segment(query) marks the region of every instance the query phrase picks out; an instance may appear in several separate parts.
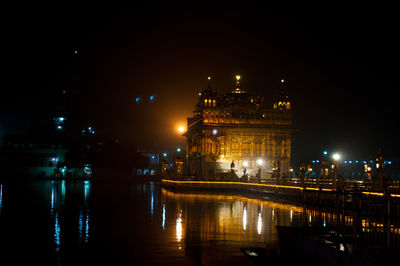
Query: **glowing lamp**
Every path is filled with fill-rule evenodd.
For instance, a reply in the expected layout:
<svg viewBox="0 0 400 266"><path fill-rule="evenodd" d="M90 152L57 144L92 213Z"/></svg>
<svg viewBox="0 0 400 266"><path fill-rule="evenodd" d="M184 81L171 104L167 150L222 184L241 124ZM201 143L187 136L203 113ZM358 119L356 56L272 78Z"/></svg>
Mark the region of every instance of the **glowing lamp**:
<svg viewBox="0 0 400 266"><path fill-rule="evenodd" d="M263 163L264 163L262 159L259 159L256 161L259 166L263 165Z"/></svg>
<svg viewBox="0 0 400 266"><path fill-rule="evenodd" d="M336 153L334 154L333 154L332 158L336 161L337 161L341 158L340 154Z"/></svg>
<svg viewBox="0 0 400 266"><path fill-rule="evenodd" d="M218 134L218 130L217 129L213 129L212 132L213 135L217 135Z"/></svg>
<svg viewBox="0 0 400 266"><path fill-rule="evenodd" d="M236 79L238 82L241 78L241 76L240 75L236 75Z"/></svg>
<svg viewBox="0 0 400 266"><path fill-rule="evenodd" d="M248 167L249 165L248 161L244 161L243 164L244 167Z"/></svg>
<svg viewBox="0 0 400 266"><path fill-rule="evenodd" d="M185 127L184 126L180 126L179 125L178 130L180 133L184 133L185 131Z"/></svg>

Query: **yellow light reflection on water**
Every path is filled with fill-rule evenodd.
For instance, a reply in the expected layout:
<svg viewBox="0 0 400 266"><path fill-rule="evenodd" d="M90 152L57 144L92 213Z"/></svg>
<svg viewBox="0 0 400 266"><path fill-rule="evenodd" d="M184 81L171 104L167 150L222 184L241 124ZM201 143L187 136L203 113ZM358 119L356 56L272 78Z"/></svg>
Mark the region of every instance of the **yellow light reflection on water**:
<svg viewBox="0 0 400 266"><path fill-rule="evenodd" d="M235 195L223 194L191 193L174 192L162 187L161 196L160 213L163 213L163 208L175 209L175 224L170 230L166 222L164 232L171 237L180 245L187 241L215 241L220 244L229 242L235 245L254 245L258 244L263 245L277 241L278 236L275 225L281 225L288 226L292 225L290 217L290 209L292 209L292 216L301 217L302 208L294 205L274 202L264 199L258 199ZM298 223L299 219L294 222Z"/></svg>
<svg viewBox="0 0 400 266"><path fill-rule="evenodd" d="M180 213L177 215L176 224L176 239L179 241L181 241L183 235L182 224L182 213Z"/></svg>
<svg viewBox="0 0 400 266"><path fill-rule="evenodd" d="M247 210L245 205L243 208L243 216L242 220L243 224L243 230L245 231L247 227Z"/></svg>
<svg viewBox="0 0 400 266"><path fill-rule="evenodd" d="M259 235L261 234L262 230L262 220L261 213L262 212L258 213L257 227L257 231Z"/></svg>

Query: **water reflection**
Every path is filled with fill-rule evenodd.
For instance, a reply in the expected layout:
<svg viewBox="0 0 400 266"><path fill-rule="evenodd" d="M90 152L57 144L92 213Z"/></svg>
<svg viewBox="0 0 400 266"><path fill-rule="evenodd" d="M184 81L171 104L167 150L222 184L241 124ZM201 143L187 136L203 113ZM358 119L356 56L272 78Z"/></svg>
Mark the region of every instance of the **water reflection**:
<svg viewBox="0 0 400 266"><path fill-rule="evenodd" d="M151 181L150 184L150 193L151 197L150 204L150 211L152 217L154 214L154 182Z"/></svg>
<svg viewBox="0 0 400 266"><path fill-rule="evenodd" d="M65 235L65 231L78 230L78 237L77 241L80 243L88 243L90 234L90 210L89 206L90 188L90 181L72 181L68 182L63 180L61 181L50 181L51 190L50 193L50 207L51 229L52 243L53 241L55 251L58 252L63 244L65 244L66 238L68 238L68 242L74 243L73 234L69 235ZM73 205L79 204L78 208L72 207L70 211L79 210L78 216L75 216L74 213L66 212L66 203L70 200ZM71 224L67 222L74 216L77 218L76 222ZM68 226L68 230L64 229Z"/></svg>
<svg viewBox="0 0 400 266"><path fill-rule="evenodd" d="M376 219L350 216L346 214L339 217L336 213L306 209L294 205L235 195L213 194L202 192L194 193L174 192L163 188L157 183L123 182L57 181L41 181L24 184L10 184L0 185L0 211L3 211L0 221L1 240L7 248L10 242L20 245L20 238L31 247L37 246L32 254L57 255L58 259L62 258L61 265L74 265L78 258L84 256L94 265L101 264L106 260L109 265L178 264L220 265L239 264L240 257L245 259L239 248L253 246L264 247L279 240L275 225L293 226L306 225L323 227L328 231L335 229L337 221L343 221L344 226L356 222L364 234L372 234L378 230L384 232L384 222ZM390 227L393 236L400 234L399 227ZM31 217L28 223L26 217Z"/></svg>
<svg viewBox="0 0 400 266"><path fill-rule="evenodd" d="M165 204L163 204L162 215L162 229L165 230L166 215L166 211Z"/></svg>
<svg viewBox="0 0 400 266"><path fill-rule="evenodd" d="M88 243L89 237L89 220L90 220L88 204L88 198L90 194L90 181L86 180L85 182L84 180L84 203L81 208L80 210L79 221L79 229L78 227L79 233L79 241L84 243Z"/></svg>
<svg viewBox="0 0 400 266"><path fill-rule="evenodd" d="M182 225L182 212L181 212L177 214L176 225L176 239L179 241L181 241L183 233L182 230L183 232Z"/></svg>
<svg viewBox="0 0 400 266"><path fill-rule="evenodd" d="M64 185L64 189L60 190L63 192L64 190L64 196L62 192L59 200L58 195L58 182L54 181L51 181L51 188L50 209L50 213L53 223L52 230L53 228L53 242L55 245L55 250L59 252L61 241L61 226L59 221L60 211L60 207L62 206L58 206L59 201L64 202L65 190L65 183Z"/></svg>
<svg viewBox="0 0 400 266"><path fill-rule="evenodd" d="M245 231L247 227L247 212L246 205L244 205L243 208L243 216L242 214L243 219L242 217L243 223L243 230Z"/></svg>
<svg viewBox="0 0 400 266"><path fill-rule="evenodd" d="M215 245L238 247L248 245L256 245L265 246L265 243L277 241L278 237L275 225L297 226L301 224L302 208L293 205L273 202L265 200L255 199L240 196L224 195L203 194L199 193L194 194L180 193L173 192L166 189L162 189L162 197L161 201L162 205L162 227L167 233L170 229L169 225L165 221L166 213L166 209L175 211L174 216L176 217L175 230L175 238L177 242L185 241L186 245L204 245L204 242L212 241Z"/></svg>
<svg viewBox="0 0 400 266"><path fill-rule="evenodd" d="M257 226L257 230L258 234L261 234L262 230L262 220L261 213L260 211L258 215Z"/></svg>

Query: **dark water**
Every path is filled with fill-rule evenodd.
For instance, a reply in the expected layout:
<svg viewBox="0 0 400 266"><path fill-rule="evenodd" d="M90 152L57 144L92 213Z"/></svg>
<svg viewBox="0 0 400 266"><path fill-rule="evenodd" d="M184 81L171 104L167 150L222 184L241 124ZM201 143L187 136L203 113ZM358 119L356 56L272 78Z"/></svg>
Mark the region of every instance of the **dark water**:
<svg viewBox="0 0 400 266"><path fill-rule="evenodd" d="M272 245L278 240L275 225L300 225L302 209L293 205L235 195L222 195L205 193L173 192L164 188L157 182L124 182L54 181L36 181L21 183L0 183L0 265L235 265L250 265L250 261L240 252L240 247Z"/></svg>

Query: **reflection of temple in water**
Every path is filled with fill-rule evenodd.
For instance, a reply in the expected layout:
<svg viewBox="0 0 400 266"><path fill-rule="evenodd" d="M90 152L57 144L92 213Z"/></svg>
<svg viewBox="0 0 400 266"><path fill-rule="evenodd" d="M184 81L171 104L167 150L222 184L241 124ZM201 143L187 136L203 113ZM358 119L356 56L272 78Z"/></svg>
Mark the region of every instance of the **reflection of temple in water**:
<svg viewBox="0 0 400 266"><path fill-rule="evenodd" d="M263 247L276 245L279 238L276 226L311 227L330 241L338 241L338 247L343 251L350 246L354 248L362 248L366 250L380 248L399 248L400 242L400 228L396 219L373 215L367 212L357 213L350 211L343 212L336 209L322 208L307 205L300 207L294 205L280 203L234 195L222 195L199 193L194 194L173 192L167 189L162 189L162 226L164 231L169 232L170 241L175 240L179 248L184 250L186 256L193 257L205 264L218 261L223 254L236 255L240 247ZM171 218L176 219L174 226L165 226Z"/></svg>
<svg viewBox="0 0 400 266"><path fill-rule="evenodd" d="M201 177L226 175L233 170L237 176L261 176L261 178L269 177L281 173L287 173L289 169L291 148L291 127L292 123L291 104L288 96L282 89L274 101L273 108L266 108L263 104L264 98L260 96L254 96L247 93L240 85L240 76L237 76L236 84L232 92L221 96L209 86L199 94L199 100L195 108L194 116L187 119L187 131L185 135L187 139L187 150L188 174Z"/></svg>
<svg viewBox="0 0 400 266"><path fill-rule="evenodd" d="M241 255L239 248L245 245L254 245L265 246L266 243L273 243L277 241L278 237L275 225L294 225L298 223L301 216L302 208L290 205L255 199L238 196L203 194L191 194L175 193L162 188L162 226L164 230L175 230L174 236L180 247L184 248L186 255L196 257L207 265L207 260L214 261L220 256L219 251L237 253ZM176 219L176 224L175 228L165 228L166 220L172 218ZM175 210L173 214L165 213L171 209Z"/></svg>

